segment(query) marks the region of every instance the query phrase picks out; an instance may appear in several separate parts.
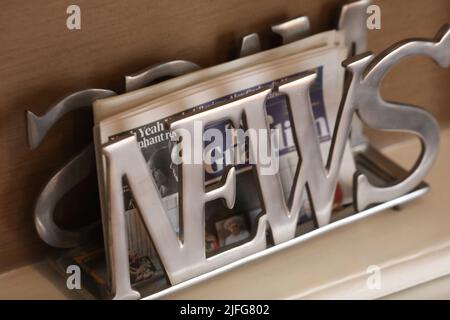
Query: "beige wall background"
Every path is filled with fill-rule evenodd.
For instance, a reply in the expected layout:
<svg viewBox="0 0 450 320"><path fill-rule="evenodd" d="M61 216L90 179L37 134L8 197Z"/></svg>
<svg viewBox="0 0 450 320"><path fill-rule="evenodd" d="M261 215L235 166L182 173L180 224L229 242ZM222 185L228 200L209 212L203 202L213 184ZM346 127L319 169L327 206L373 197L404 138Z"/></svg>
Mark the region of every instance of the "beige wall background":
<svg viewBox="0 0 450 320"><path fill-rule="evenodd" d="M0 272L40 259L52 250L38 238L34 228L32 211L35 198L50 176L89 140L90 132L88 113L68 115L54 127L47 138L38 149L30 151L27 146L25 122L25 110L29 109L40 114L61 97L73 91L93 87L117 89L123 76L155 63L175 59L188 59L205 67L228 61L237 50L240 37L252 32L259 32L263 40L263 45L267 46L270 38L270 25L301 15L309 15L313 34L331 28L335 10L345 1L333 0L246 0L206 0L186 1L176 0L154 1L132 0L124 1L80 0L76 2L82 9L82 31L69 31L66 27L66 9L73 1L59 0L3 1L0 14L0 149ZM443 127L450 124L450 111L448 105L450 98L450 69L442 69L423 58L411 58L394 68L384 83L382 92L385 98L423 106L432 112ZM432 37L444 23L450 23L450 2L446 0L382 0L373 2L381 7L382 29L369 32L369 48L377 53L396 41L409 37ZM76 224L98 216L98 208L92 205L95 201L76 190L75 201L63 201L58 214L62 224ZM375 144L383 145L406 137L368 131ZM79 189L96 187L92 181Z"/></svg>

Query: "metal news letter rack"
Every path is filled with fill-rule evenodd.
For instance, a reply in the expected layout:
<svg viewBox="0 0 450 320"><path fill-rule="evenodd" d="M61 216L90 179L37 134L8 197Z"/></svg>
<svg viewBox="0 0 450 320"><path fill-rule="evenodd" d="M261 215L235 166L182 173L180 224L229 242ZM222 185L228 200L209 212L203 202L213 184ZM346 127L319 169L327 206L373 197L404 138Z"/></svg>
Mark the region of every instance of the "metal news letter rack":
<svg viewBox="0 0 450 320"><path fill-rule="evenodd" d="M154 292L145 298L157 298L189 286L253 260L261 259L274 252L298 245L310 238L392 207L397 207L426 193L430 187L424 182L405 181L411 177L422 176L430 167L438 149L439 133L436 129L434 118L430 120L430 126L418 129L425 145L421 160L411 174L407 172L372 147L364 135L361 121L354 116L351 122L350 142L358 171L365 176L382 182L382 186L401 186L393 190L400 195L392 199L376 203L358 212L350 207L332 216L329 224L308 231L299 236L261 251L210 270L202 274L169 286L158 292ZM354 50L348 56L357 56L346 61L346 69L352 71L354 77L361 76L362 80L345 88L347 97L354 93L354 98L366 103L385 108L401 108L384 102L379 95L379 84L388 68L404 57L415 54L430 56L442 66L449 66L450 38L448 28L443 28L434 41L416 40L394 46L380 56L359 55L367 51L366 11L371 1L362 0L343 6L337 28L345 33L345 43ZM35 220L38 233L46 243L59 248L72 248L87 242L98 230L98 222L78 230L64 230L56 225L53 218L53 212L58 202L63 196L95 170L93 145L91 144L74 157L51 178L39 196L35 208ZM38 117L29 111L27 115L28 135L31 148L36 148L44 138L51 127L65 114L82 108L90 107L95 100L115 95L114 91L101 89L88 89L70 95L55 104L45 115ZM145 87L161 78L174 77L198 70L199 66L191 62L180 60L160 64L125 78L125 91L130 91ZM280 36L284 45L309 35L309 21L307 17L300 17L272 27L272 31ZM117 298L137 298L141 297L129 285L118 276L115 267L112 271L114 292ZM258 35L254 33L243 38L239 57L247 56L259 52L261 48ZM379 115L371 113L371 109L360 106L359 114L371 119L369 125L377 129L389 124L389 119L384 119ZM364 202L365 196L355 189L355 197ZM375 197L383 198L382 192L373 187ZM362 178L354 181L359 187L366 183ZM401 187L406 182L416 187ZM427 116L422 114L417 116L418 121ZM406 127L414 127L410 122ZM398 183L403 177L409 177ZM345 118L345 111L340 115Z"/></svg>

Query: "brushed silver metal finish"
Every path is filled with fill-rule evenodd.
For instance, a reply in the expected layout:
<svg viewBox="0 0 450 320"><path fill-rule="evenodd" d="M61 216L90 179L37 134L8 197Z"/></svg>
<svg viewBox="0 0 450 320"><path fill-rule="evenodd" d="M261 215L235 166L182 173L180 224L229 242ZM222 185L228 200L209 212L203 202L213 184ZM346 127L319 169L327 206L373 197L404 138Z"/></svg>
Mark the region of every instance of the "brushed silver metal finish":
<svg viewBox="0 0 450 320"><path fill-rule="evenodd" d="M201 69L200 66L192 62L184 60L175 60L167 62L154 65L133 74L125 76L125 89L127 92L135 90L146 87L154 81L161 78L166 77L174 77L182 75Z"/></svg>
<svg viewBox="0 0 450 320"><path fill-rule="evenodd" d="M351 86L345 88L333 135L327 162L323 163L321 154L320 143L317 136L312 108L309 96L309 88L316 78L316 73L304 77L305 85L300 89L295 87L293 82L280 86L279 91L288 94L291 106L290 110L297 142L297 148L301 155L293 185L291 197L293 214L301 209L305 198L302 194L308 191L318 226L322 227L330 222L333 201L346 143L349 136L354 111L352 95L346 92L351 90Z"/></svg>
<svg viewBox="0 0 450 320"><path fill-rule="evenodd" d="M138 299L141 295L131 288L129 268L127 234L124 211L122 177L127 176L129 184L133 192L139 212L159 254L171 283L175 284L210 271L266 248L266 238L265 229L266 221L263 216L258 223L258 233L251 241L212 257L206 259L205 246L204 209L183 211L183 241L179 239L166 214L159 194L139 147L135 136L129 136L103 147L103 153L107 160L107 183L109 211L109 222L110 246L106 249L111 263L112 289L115 299ZM230 206L234 204L235 174L232 169L228 174L228 179L222 187L204 194L200 199L191 199L203 203L216 198L225 197Z"/></svg>
<svg viewBox="0 0 450 320"><path fill-rule="evenodd" d="M242 40L240 52L239 57L243 57L251 55L257 53L261 51L261 46L259 36L257 33L253 33L243 37Z"/></svg>
<svg viewBox="0 0 450 320"><path fill-rule="evenodd" d="M402 204L409 202L422 196L428 192L429 188L425 185L403 196L357 213L332 223L299 236L293 239L267 249L242 259L210 272L186 281L142 298L142 300L149 300L162 299L169 295L201 283L207 280L247 264L251 262L260 260L266 258L271 255L308 242L310 240L327 233L371 216L375 214Z"/></svg>
<svg viewBox="0 0 450 320"><path fill-rule="evenodd" d="M76 230L65 230L56 225L53 216L54 210L57 204L65 194L95 170L95 164L93 144L89 144L54 175L48 182L39 195L34 210L34 220L37 232L43 241L52 246L58 248L72 248L94 238L94 232L100 232L100 221Z"/></svg>
<svg viewBox="0 0 450 320"><path fill-rule="evenodd" d="M90 173L95 171L94 152L93 144L89 144L56 173L47 183L39 195L33 211L35 226L38 234L45 243L58 248L70 248L75 247L93 238L93 233L100 230L97 228L99 221L76 230L64 230L57 226L53 218L54 210L59 200L76 185L87 177ZM117 94L111 90L99 89L89 89L76 92L62 99L53 106L42 116L37 116L29 110L27 112L28 136L30 148L34 149L39 145L53 125L62 117L67 113L78 110L82 108L89 108L95 100L115 95Z"/></svg>
<svg viewBox="0 0 450 320"><path fill-rule="evenodd" d="M310 35L310 25L309 18L305 16L301 16L279 24L275 25L271 27L272 32L281 36L283 44L287 44L304 38Z"/></svg>
<svg viewBox="0 0 450 320"><path fill-rule="evenodd" d="M345 39L345 43L350 50L349 53L349 57L366 52L367 50L367 42L368 30L366 25L367 15L367 8L371 5L371 0L359 0L342 6L338 22L337 29L344 32ZM369 142L363 131L363 123L355 116L352 123L352 129L350 137L350 143L353 149L359 148L359 149L367 147Z"/></svg>
<svg viewBox="0 0 450 320"><path fill-rule="evenodd" d="M90 108L95 100L112 96L117 94L113 91L104 89L89 89L72 93L55 104L42 116L38 116L31 111L28 110L26 114L27 120L28 141L30 149L35 149L42 141L48 132L55 123L66 114L73 111L83 108Z"/></svg>
<svg viewBox="0 0 450 320"><path fill-rule="evenodd" d="M394 185L386 187L378 187L371 185L367 177L362 174L355 176L355 197L356 208L360 211L372 204L381 203L402 196L419 184L431 168L436 159L439 147L440 132L438 123L431 114L421 108L404 104L388 102L383 99L380 94L380 85L384 77L391 67L406 57L417 55L426 56L431 58L442 67L448 67L450 63L450 27L447 25L442 27L433 40L421 39L406 40L395 44L377 56L367 54L345 61L346 68L353 73L354 99L357 106L358 116L370 127L383 130L408 132L414 134L420 139L422 149L421 153L409 175Z"/></svg>
<svg viewBox="0 0 450 320"><path fill-rule="evenodd" d="M345 41L349 48L352 48L350 54L359 54L367 51L367 38L368 30L366 25L367 15L367 9L371 3L371 0L358 0L342 6L338 22L337 29L343 31L345 35Z"/></svg>
<svg viewBox="0 0 450 320"><path fill-rule="evenodd" d="M429 186L422 182L418 187L403 196L397 198L359 212L351 212L344 218L334 220L329 224L321 228L317 228L295 238L252 255L210 272L150 295L143 298L143 300L161 299L169 295L192 286L229 271L244 265L250 262L266 258L270 255L304 243L316 237L363 219L380 212L407 203L424 195L429 191ZM379 174L383 175L387 174L391 177L399 177L407 174L404 170L385 156L371 147L357 152L357 159L361 158L375 162L381 165Z"/></svg>

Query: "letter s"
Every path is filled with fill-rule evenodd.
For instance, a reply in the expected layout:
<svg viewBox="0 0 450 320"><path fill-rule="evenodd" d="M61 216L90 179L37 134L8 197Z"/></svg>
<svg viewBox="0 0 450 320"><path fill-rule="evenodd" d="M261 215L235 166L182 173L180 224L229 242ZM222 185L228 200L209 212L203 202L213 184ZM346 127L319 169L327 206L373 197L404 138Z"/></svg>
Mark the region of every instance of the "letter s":
<svg viewBox="0 0 450 320"><path fill-rule="evenodd" d="M360 173L355 174L355 200L357 210L362 210L371 204L384 202L403 195L417 186L432 167L437 155L439 147L439 127L437 122L430 113L421 108L408 105L389 102L382 99L379 90L380 85L387 71L402 58L414 55L421 55L430 57L442 67L448 67L450 63L450 28L447 24L439 31L434 40L415 40L403 41L394 45L376 57L370 54L359 56L344 62L348 70L352 72L355 83L355 94L353 98L358 114L362 121L372 128L383 130L408 132L417 135L421 141L422 151L412 170L408 176L398 183L385 187L378 187L371 185L366 176Z"/></svg>

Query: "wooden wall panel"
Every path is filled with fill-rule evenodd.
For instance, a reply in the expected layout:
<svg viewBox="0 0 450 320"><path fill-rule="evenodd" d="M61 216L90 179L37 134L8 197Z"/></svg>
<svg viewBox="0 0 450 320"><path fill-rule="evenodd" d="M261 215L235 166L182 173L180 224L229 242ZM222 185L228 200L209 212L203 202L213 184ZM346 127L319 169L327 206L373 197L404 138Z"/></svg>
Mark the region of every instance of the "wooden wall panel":
<svg viewBox="0 0 450 320"><path fill-rule="evenodd" d="M154 1L132 0L124 1L80 0L76 2L82 9L82 31L69 31L66 27L66 9L73 1L61 0L3 1L0 14L0 156L0 272L42 257L50 249L36 236L32 219L33 203L40 189L55 170L87 141L86 134L89 130L85 117L69 115L60 122L37 150L30 151L27 146L24 113L27 108L40 114L53 102L70 92L89 87L118 88L122 76L157 62L174 59L187 59L208 66L227 61L237 49L240 37L251 32L259 31L267 46L270 25L295 16L306 15L310 17L313 33L330 29L334 9L345 1L335 0L276 0L206 0L186 1L176 0ZM433 35L441 24L450 21L449 0L422 1L418 0L375 1L382 7L382 30L370 32L370 47L376 52L405 37ZM435 114L444 125L450 121L450 114L446 105L450 99L448 87L450 70L441 70L427 61L403 63L391 73L382 90L386 97L425 106ZM90 203L79 201L69 212L83 215Z"/></svg>

